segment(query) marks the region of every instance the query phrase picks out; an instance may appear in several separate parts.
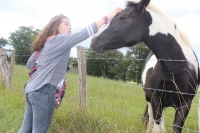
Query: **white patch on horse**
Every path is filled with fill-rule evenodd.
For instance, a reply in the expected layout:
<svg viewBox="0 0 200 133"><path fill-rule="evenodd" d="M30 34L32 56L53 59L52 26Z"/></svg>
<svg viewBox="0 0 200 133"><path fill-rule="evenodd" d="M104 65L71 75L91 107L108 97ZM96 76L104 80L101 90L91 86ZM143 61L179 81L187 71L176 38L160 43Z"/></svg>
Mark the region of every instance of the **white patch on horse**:
<svg viewBox="0 0 200 133"><path fill-rule="evenodd" d="M165 108L163 109L162 114L161 120L160 124L156 124L156 122L154 122L153 111L152 104L149 102L147 102L148 106L148 111L149 117L148 128L146 132L150 132L152 128L153 125L154 127L153 128L153 132L156 133L165 133L166 131L164 124L164 114Z"/></svg>
<svg viewBox="0 0 200 133"><path fill-rule="evenodd" d="M156 133L166 133L166 130L164 124L164 110L163 108L161 119L160 124L156 124L156 122L154 122L153 132Z"/></svg>
<svg viewBox="0 0 200 133"><path fill-rule="evenodd" d="M167 132L166 131L164 123L164 115L165 107L162 112L161 125L161 132L163 133Z"/></svg>
<svg viewBox="0 0 200 133"><path fill-rule="evenodd" d="M149 35L152 36L156 35L157 33L161 33L166 35L171 34L176 40L182 49L183 52L186 58L190 63L194 65L196 71L197 79L198 77L198 62L196 60L196 56L195 56L193 51L191 47L186 44L186 41L185 43L181 34L181 32L178 28L177 26L176 30L174 26L176 24L170 19L165 16L164 16L160 14L147 9L151 15L152 19L152 23L149 27Z"/></svg>
<svg viewBox="0 0 200 133"><path fill-rule="evenodd" d="M154 120L153 115L153 111L152 106L150 102L147 102L148 106L148 111L149 119L147 132L151 132L150 131L152 128Z"/></svg>
<svg viewBox="0 0 200 133"><path fill-rule="evenodd" d="M154 122L153 132L156 133L161 133L161 125L160 124L156 124L156 122Z"/></svg>
<svg viewBox="0 0 200 133"><path fill-rule="evenodd" d="M174 27L171 26L175 24L169 19L164 16L163 16L159 14L157 14L157 13L147 9L147 10L150 14L152 18L152 23L149 27L149 31L150 31L149 35L152 36L156 35L158 33L166 34L167 36L168 32L169 34L171 30L172 32Z"/></svg>
<svg viewBox="0 0 200 133"><path fill-rule="evenodd" d="M109 22L108 24L104 25L100 28L96 34L94 34L93 38L95 38L99 36L105 29L107 29L110 24Z"/></svg>
<svg viewBox="0 0 200 133"><path fill-rule="evenodd" d="M157 58L155 56L154 54L149 60L146 65L144 70L142 74L142 82L144 87L146 79L146 74L149 69L153 67L154 69L154 65L155 66L157 62Z"/></svg>
<svg viewBox="0 0 200 133"><path fill-rule="evenodd" d="M188 61L189 62L191 63L188 63L189 68L190 68L194 69L190 66L192 64L194 67L196 71L197 79L198 77L198 63L196 58L193 52L193 50L183 47L182 46L182 50L185 56Z"/></svg>

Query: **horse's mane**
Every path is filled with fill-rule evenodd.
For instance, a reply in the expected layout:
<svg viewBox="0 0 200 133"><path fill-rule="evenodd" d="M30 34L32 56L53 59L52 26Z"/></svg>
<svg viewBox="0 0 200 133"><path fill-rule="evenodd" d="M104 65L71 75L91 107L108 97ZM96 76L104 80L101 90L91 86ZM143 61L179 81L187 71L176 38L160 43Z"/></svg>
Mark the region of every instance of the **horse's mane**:
<svg viewBox="0 0 200 133"><path fill-rule="evenodd" d="M149 3L147 7L146 8L146 9L154 12L162 16L163 16L170 21L175 25L176 25L172 19L170 18L160 10L154 5L151 3ZM180 35L181 38L185 44L186 45L191 48L192 48L190 44L188 39L184 33L176 26L176 29ZM128 1L126 6L133 6L140 2L140 0L131 0L133 1Z"/></svg>

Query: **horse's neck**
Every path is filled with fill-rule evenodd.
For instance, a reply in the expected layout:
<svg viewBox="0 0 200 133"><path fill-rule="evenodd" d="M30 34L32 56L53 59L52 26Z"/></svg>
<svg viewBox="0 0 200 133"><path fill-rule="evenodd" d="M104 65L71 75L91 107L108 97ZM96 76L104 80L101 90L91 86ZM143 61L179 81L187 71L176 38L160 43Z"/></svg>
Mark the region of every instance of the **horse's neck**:
<svg viewBox="0 0 200 133"><path fill-rule="evenodd" d="M158 33L154 36L148 36L145 42L145 43L152 51L155 55L157 59L161 59L159 63L163 72L180 72L180 70L186 69L191 68L189 69L194 69L194 67L197 75L198 71L198 62L196 57L193 51L190 47L184 46L186 47L181 47L173 36L169 34L168 35L160 34L162 33ZM184 61L182 63L182 60L186 60ZM188 61L188 62L186 61L187 59ZM172 60L174 61L169 61ZM191 64L193 65L190 65Z"/></svg>
<svg viewBox="0 0 200 133"><path fill-rule="evenodd" d="M179 56L178 54L183 53L183 55L186 55L187 60L196 59L194 56L193 51L189 45L183 40L182 35L173 21L166 16L150 10L148 10L152 18L152 23L149 27L149 38L148 42L151 47L152 48L156 50L151 50L157 52L158 52L157 57L164 58L165 58L184 59L182 55ZM162 54L165 50L166 54ZM158 51L158 49L161 49L162 47L162 50ZM173 54L174 51L177 54ZM150 44L153 42L155 44ZM192 55L192 57L188 57L191 55Z"/></svg>
<svg viewBox="0 0 200 133"><path fill-rule="evenodd" d="M151 15L152 19L152 23L149 27L149 34L145 42L148 47L152 50L155 55L157 59L172 60L188 60L195 68L197 73L198 71L198 62L196 61L197 59L191 47L185 39L183 35L175 24L175 23L165 16L163 16L154 12L149 11ZM181 63L179 62L167 62L163 61L161 64L163 68L166 67L170 69L170 67ZM184 62L184 64L186 63L187 65L187 62ZM179 66L175 66L175 67L179 67ZM182 66L180 66L180 67L184 67Z"/></svg>
<svg viewBox="0 0 200 133"><path fill-rule="evenodd" d="M151 14L152 19L152 23L149 27L149 34L150 36L154 36L159 33L161 33L167 35L169 34L173 36L181 47L185 47L185 43L182 38L179 32L178 28L174 22L166 16L164 16L161 14L151 11L148 12Z"/></svg>
<svg viewBox="0 0 200 133"><path fill-rule="evenodd" d="M146 43L146 44L153 52L158 59L168 59L181 60L186 59L182 50L182 49L175 39L174 37L169 34L170 35L166 35L164 34L159 33L154 36L149 36L145 43Z"/></svg>

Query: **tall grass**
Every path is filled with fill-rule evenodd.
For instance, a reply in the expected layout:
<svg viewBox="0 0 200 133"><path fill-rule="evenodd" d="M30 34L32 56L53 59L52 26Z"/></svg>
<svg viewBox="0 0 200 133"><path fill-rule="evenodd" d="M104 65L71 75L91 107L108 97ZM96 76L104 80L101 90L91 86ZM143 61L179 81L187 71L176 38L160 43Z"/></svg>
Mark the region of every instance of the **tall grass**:
<svg viewBox="0 0 200 133"><path fill-rule="evenodd" d="M59 108L55 110L54 117L50 128L48 133L144 133L146 129L145 125L142 122L141 118L143 114L146 103L143 90L142 91L141 85L124 83L119 81L115 81L102 78L92 77L88 76L87 81L88 79L87 107L79 107L78 92L78 75L71 73L67 73L67 88L65 96ZM13 89L6 89L1 83L0 90L0 133L16 133L19 129L22 123L25 109L25 100L23 90L24 85L29 78L27 74L28 70L24 66L20 66L16 65L15 68L13 83ZM183 133L192 133L198 131L197 110L198 98L200 97L195 97L189 114L186 121L183 131ZM173 131L171 125L173 122L174 114L175 112L173 108L167 108L165 115L165 125L168 133Z"/></svg>

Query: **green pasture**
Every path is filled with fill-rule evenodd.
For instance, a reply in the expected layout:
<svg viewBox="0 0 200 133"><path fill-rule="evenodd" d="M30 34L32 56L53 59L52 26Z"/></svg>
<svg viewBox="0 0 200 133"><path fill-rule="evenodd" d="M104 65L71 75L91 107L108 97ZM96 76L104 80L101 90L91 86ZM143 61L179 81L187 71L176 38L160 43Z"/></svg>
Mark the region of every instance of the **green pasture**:
<svg viewBox="0 0 200 133"><path fill-rule="evenodd" d="M143 115L146 103L143 90L140 84L138 85L134 83L125 83L120 81L116 81L102 78L88 76L87 79L88 84L87 85L88 90L87 93L87 107L79 107L78 86L78 74L71 73L67 73L67 88L65 96L61 105L55 112L53 120L50 128L48 133L145 133L146 129L147 129L141 119ZM29 78L28 75L29 70L25 66L15 65L15 68L13 82L13 89L7 89L0 83L0 133L17 133L22 123L25 109L25 100L23 90L24 85ZM198 130L198 103L199 97L195 96L191 109L186 121L185 125L183 129L183 133L196 133ZM167 108L165 114L165 126L168 133L172 132L172 125L175 112L173 108Z"/></svg>

